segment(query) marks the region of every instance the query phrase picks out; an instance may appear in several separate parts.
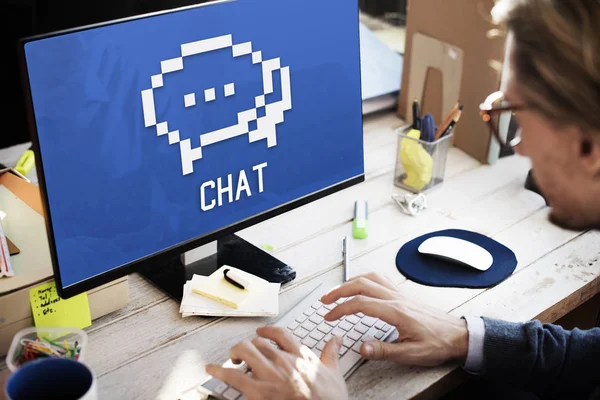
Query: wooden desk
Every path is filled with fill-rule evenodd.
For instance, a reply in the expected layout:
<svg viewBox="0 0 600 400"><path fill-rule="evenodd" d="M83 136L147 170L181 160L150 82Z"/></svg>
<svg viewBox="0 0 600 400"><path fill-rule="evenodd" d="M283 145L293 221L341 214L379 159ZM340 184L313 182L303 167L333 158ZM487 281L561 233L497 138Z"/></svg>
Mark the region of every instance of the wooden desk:
<svg viewBox="0 0 600 400"><path fill-rule="evenodd" d="M394 129L402 124L392 113L368 118L365 123L366 182L239 232L241 236L258 245L265 243L272 245L274 254L297 269L297 280L282 289L280 300L281 315L313 288L316 281L332 286L341 282L342 274L340 245L343 236L351 234L353 201L361 198L369 201L369 239L352 242L352 276L374 270L388 275L405 292L424 302L456 315L471 313L516 321L538 318L546 322L554 321L599 292L600 233L594 232L568 232L555 227L546 220L547 210L541 197L522 188L530 166L528 160L515 155L492 166L483 166L457 149L451 149L448 160L446 182L428 196L430 208L416 218L404 215L390 197L394 193L402 193L392 183L397 138ZM95 321L87 331L89 335L88 362L98 375L100 399L177 399L177 394L203 378L205 363L226 361L230 347L241 340L252 337L256 327L269 323L270 319L192 318L182 319L178 312L178 304L165 296L135 273L130 276L130 301L126 308ZM406 241L427 232L447 228L469 229L489 235L513 249L519 260L518 268L511 277L496 287L486 290L425 287L407 280L397 272L394 262L396 252ZM401 367L390 362L367 362L347 380L351 397L357 399L435 397L451 388L463 375L461 370L451 366L430 369Z"/></svg>

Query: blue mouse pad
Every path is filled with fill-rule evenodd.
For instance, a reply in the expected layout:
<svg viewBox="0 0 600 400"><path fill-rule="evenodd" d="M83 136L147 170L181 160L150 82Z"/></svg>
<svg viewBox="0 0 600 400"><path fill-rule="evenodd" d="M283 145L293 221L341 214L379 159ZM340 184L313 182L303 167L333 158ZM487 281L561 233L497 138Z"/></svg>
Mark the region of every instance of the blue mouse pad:
<svg viewBox="0 0 600 400"><path fill-rule="evenodd" d="M454 229L450 229L430 233L411 240L401 247L396 256L396 265L399 271L409 279L421 284L440 287L484 288L497 285L513 273L517 265L517 260L515 255L509 248L486 236L470 231ZM487 271L479 271L467 266L461 265L419 253L418 248L422 242L433 236L450 236L471 242L487 250L493 256L493 264Z"/></svg>

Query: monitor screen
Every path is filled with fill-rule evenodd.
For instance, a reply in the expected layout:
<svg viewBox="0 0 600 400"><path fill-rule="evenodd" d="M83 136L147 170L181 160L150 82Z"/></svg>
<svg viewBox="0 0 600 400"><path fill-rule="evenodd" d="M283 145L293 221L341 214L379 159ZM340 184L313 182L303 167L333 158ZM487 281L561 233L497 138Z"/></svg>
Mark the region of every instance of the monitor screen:
<svg viewBox="0 0 600 400"><path fill-rule="evenodd" d="M245 0L218 2L68 31L24 41L23 50L35 126L34 138L39 154L38 165L48 220L50 243L57 280L61 289L77 285L165 251L193 242L201 244L203 238L275 209L284 210L298 201L364 175L361 103L358 9L356 2L341 0Z"/></svg>

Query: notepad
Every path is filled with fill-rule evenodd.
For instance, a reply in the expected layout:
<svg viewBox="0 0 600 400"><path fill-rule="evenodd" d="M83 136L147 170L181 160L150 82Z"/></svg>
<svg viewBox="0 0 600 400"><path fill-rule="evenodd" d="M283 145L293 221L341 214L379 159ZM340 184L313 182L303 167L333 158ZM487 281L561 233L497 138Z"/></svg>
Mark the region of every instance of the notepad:
<svg viewBox="0 0 600 400"><path fill-rule="evenodd" d="M212 316L241 316L245 317L262 316L278 316L278 298L280 287L280 283L272 283L240 270L228 266L224 266L208 277L195 274L184 286L180 312L184 318L195 315ZM242 274L250 281L249 291L237 288L230 283L223 279L223 270L228 268ZM232 292L227 285L237 290ZM235 304L236 308L232 306L225 303Z"/></svg>
<svg viewBox="0 0 600 400"><path fill-rule="evenodd" d="M198 279L192 283L192 291L233 308L238 309L250 294L250 290L260 290L264 284L269 282L252 275L231 267L224 266L205 279ZM235 286L226 280L223 273L225 269L236 270L250 281L250 287L247 289L242 289Z"/></svg>

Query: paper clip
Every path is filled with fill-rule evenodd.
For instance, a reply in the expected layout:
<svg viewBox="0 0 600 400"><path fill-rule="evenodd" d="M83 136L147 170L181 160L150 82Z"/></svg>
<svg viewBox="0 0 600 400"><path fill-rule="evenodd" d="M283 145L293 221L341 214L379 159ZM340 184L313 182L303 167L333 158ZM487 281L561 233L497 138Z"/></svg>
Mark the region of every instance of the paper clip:
<svg viewBox="0 0 600 400"><path fill-rule="evenodd" d="M65 353L59 348L50 344L39 341L24 338L20 341L24 348L28 349L31 351L48 355L61 356Z"/></svg>
<svg viewBox="0 0 600 400"><path fill-rule="evenodd" d="M55 357L64 358L73 358L77 360L79 359L81 348L77 341L73 345L69 346L68 341L64 339L64 347L60 344L47 338L38 338L34 339L24 338L20 340L21 347L15 357L15 363L18 365L22 365L26 362L35 360L39 358Z"/></svg>
<svg viewBox="0 0 600 400"><path fill-rule="evenodd" d="M400 207L405 213L409 215L416 216L423 210L428 207L427 199L424 193L421 193L416 195L393 195L392 198Z"/></svg>

